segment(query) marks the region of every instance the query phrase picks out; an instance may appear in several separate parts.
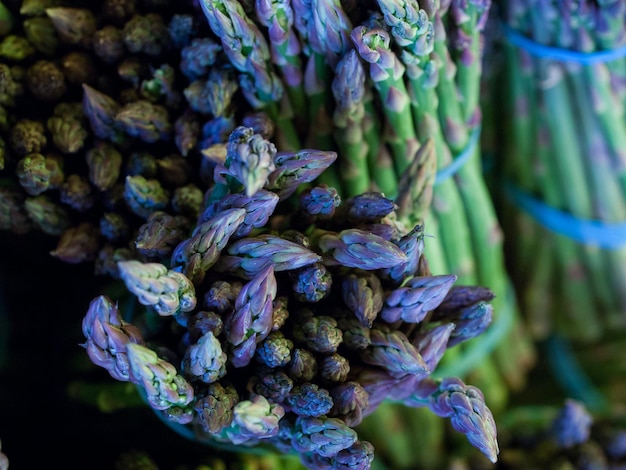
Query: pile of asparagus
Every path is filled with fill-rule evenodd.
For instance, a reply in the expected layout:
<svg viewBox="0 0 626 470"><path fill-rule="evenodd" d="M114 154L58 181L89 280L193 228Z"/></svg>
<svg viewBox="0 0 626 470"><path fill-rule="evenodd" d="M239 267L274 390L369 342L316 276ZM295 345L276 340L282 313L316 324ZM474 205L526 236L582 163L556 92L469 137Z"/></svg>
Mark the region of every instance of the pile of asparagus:
<svg viewBox="0 0 626 470"><path fill-rule="evenodd" d="M249 103L268 112L277 122L277 146L290 149L297 145L338 151L338 162L319 180L337 189L340 195L351 196L366 190L376 190L397 201L399 184L412 170L413 155L427 139L433 139L435 160L422 170L437 180L431 205L414 207L406 216L408 224L424 221L429 241L426 250L433 274L456 273L461 283L489 286L495 293L494 306L498 322L489 341L482 338L450 352L441 363L445 372L469 378L487 392L494 410L504 409L511 389L520 389L525 383L525 372L534 364L534 350L521 322L513 289L505 269L501 233L489 192L482 177L479 145L480 119L479 99L483 30L490 1L406 2L382 0L375 2L303 1L264 1L248 2L202 0L201 6L213 33L222 40L224 51L239 74L240 85L248 91ZM454 157L469 152L469 159L460 165L454 162ZM290 122L280 124L277 116ZM450 177L450 166L457 171ZM281 86L285 93L276 95ZM392 421L404 419L398 415Z"/></svg>
<svg viewBox="0 0 626 470"><path fill-rule="evenodd" d="M380 192L369 192L343 199L328 185L308 186L298 193L298 186L312 182L337 159L335 152L314 150L278 151L272 142L242 125L231 133L227 142L208 149L216 161L214 185L207 191L203 210L191 234L177 245L170 256L153 262L131 260L117 262L124 285L146 309L143 317L127 322L114 300L102 294L92 301L83 320L84 346L91 360L108 371L114 379L135 383L156 413L196 440L244 446L270 445L280 452L297 454L306 468L369 468L374 457L372 444L359 439L355 428L385 400L394 400L410 407L426 407L437 416L449 418L452 426L495 463L498 452L495 422L480 390L454 377L435 379L431 375L446 350L482 333L492 320L492 292L487 288L456 285L456 274L431 275L424 252L424 226L417 225L409 230L397 219L397 205ZM150 316L161 318L156 328L141 328ZM150 234L155 244L169 235L164 231ZM408 187L420 187L423 181L418 177Z"/></svg>
<svg viewBox="0 0 626 470"><path fill-rule="evenodd" d="M204 192L215 183L213 170L225 150L211 146L224 140L239 122L268 137L274 131L278 150L297 152L303 147L337 151L338 159L319 179L346 199L376 190L397 203L395 222L409 228L424 223L430 271L436 275L456 275L462 285L487 285L496 296L492 301L500 332L506 332L512 314L514 327L492 357L482 357L475 341L447 351L442 363L444 375L468 377L488 393L491 407L502 408L510 387L521 387L533 354L517 318L515 303L503 266L499 230L480 173L479 150L472 146L479 128L478 87L480 76L480 41L489 2L412 2L264 1L172 2L165 0L103 0L96 5L82 1L28 0L7 2L0 46L0 124L5 132L0 138L0 228L20 233L34 228L59 239L52 255L69 263L94 262L96 273L119 277L118 260L168 261L175 247L191 232L204 205ZM474 154L451 178L441 178L454 155L467 151ZM226 195L218 184L213 203ZM431 421L434 436L441 422ZM496 341L484 341L487 353ZM428 419L418 412L417 423ZM414 180L430 182L412 187Z"/></svg>
<svg viewBox="0 0 626 470"><path fill-rule="evenodd" d="M621 173L626 147L623 107L625 92L624 58L592 59L590 54L620 48L626 44L625 3L620 1L544 2L517 1L505 3L502 9L510 37L502 46L506 60L498 89L501 102L506 104L505 115L498 115L498 122L503 128L498 165L500 180L507 181L510 204L503 211L505 232L509 234L510 266L520 293L523 309L536 336L543 337L555 331L577 340L594 340L612 330L623 329L626 324L626 272L624 234L614 233L616 225L626 220L625 187ZM514 44L520 37L554 49L541 55ZM538 222L536 202L561 213L548 212L543 221ZM550 226L550 220L559 222Z"/></svg>

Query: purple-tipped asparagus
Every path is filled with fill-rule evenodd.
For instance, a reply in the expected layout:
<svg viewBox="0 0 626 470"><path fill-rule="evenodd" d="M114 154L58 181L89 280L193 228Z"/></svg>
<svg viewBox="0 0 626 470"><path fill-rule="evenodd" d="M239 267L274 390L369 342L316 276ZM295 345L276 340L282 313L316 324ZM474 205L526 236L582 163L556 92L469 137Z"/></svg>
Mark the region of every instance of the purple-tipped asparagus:
<svg viewBox="0 0 626 470"><path fill-rule="evenodd" d="M290 0L255 0L255 10L258 21L268 29L269 43L272 61L281 71L290 100L291 105L296 115L301 115L305 112L306 100L303 89L303 68L300 57L301 48L299 40L293 28L294 20L294 14Z"/></svg>
<svg viewBox="0 0 626 470"><path fill-rule="evenodd" d="M221 431L232 443L237 445L251 441L255 441L267 439L274 437L278 434L279 428L279 422L285 413L281 405L269 402L266 398L260 395L255 395L249 400L244 400L237 403L233 410L233 420L230 426Z"/></svg>
<svg viewBox="0 0 626 470"><path fill-rule="evenodd" d="M282 403L293 388L294 384L292 379L287 374L281 370L277 370L266 373L261 373L259 377L255 377L251 380L254 392L265 397L269 400L275 403Z"/></svg>
<svg viewBox="0 0 626 470"><path fill-rule="evenodd" d="M194 389L177 371L171 363L159 358L154 351L144 346L133 343L127 343L126 350L132 374L144 389L148 403L156 410L167 410L171 408L187 408L192 402L194 398Z"/></svg>
<svg viewBox="0 0 626 470"><path fill-rule="evenodd" d="M303 191L300 196L300 209L306 216L322 220L330 219L334 215L336 208L341 204L341 199L336 189L324 184Z"/></svg>
<svg viewBox="0 0 626 470"><path fill-rule="evenodd" d="M144 263L134 260L120 261L118 265L121 277L129 291L136 295L141 304L153 307L158 314L162 316L179 315L193 310L196 305L196 299L194 286L183 274L170 270L165 266L159 263Z"/></svg>
<svg viewBox="0 0 626 470"><path fill-rule="evenodd" d="M166 141L170 139L172 129L170 120L167 109L161 105L154 104L147 100L139 100L127 104L118 111L114 118L116 123L129 135L137 138L147 143L154 143L161 140Z"/></svg>
<svg viewBox="0 0 626 470"><path fill-rule="evenodd" d="M399 286L404 280L412 276L416 275L419 265L419 261L422 255L424 248L424 229L423 225L416 225L410 232L402 236L399 240L394 242L406 254L407 260L392 267L379 271L381 277Z"/></svg>
<svg viewBox="0 0 626 470"><path fill-rule="evenodd" d="M233 309L237 297L243 285L239 282L234 282L230 283L225 281L215 281L210 287L204 295L204 307L208 309L213 310L220 314L224 314Z"/></svg>
<svg viewBox="0 0 626 470"><path fill-rule="evenodd" d="M353 445L346 449L340 451L335 458L334 468L337 470L369 470L374 458L374 446L368 441L357 441Z"/></svg>
<svg viewBox="0 0 626 470"><path fill-rule="evenodd" d="M427 313L437 307L442 301L456 280L456 275L449 275L427 276L418 276L411 279L401 287L388 292L384 300L384 304L380 315L382 319L390 323L400 320L410 323L419 323L426 317Z"/></svg>
<svg viewBox="0 0 626 470"><path fill-rule="evenodd" d="M334 70L340 58L351 48L350 33L352 29L352 24L343 9L339 0L311 0L313 26L317 34L311 35L311 47L316 51L321 51L325 56L326 62L331 69Z"/></svg>
<svg viewBox="0 0 626 470"><path fill-rule="evenodd" d="M183 359L183 372L190 378L196 378L206 383L212 383L218 380L226 374L226 369L227 355L222 349L220 342L214 335L212 331L208 331L194 344L187 348L185 356Z"/></svg>
<svg viewBox="0 0 626 470"><path fill-rule="evenodd" d="M491 462L496 463L499 450L497 439L497 431L493 416L486 404L482 392L476 387L466 385L460 378L452 377L439 380L428 378L421 381L414 390L413 394L404 401L405 405L415 407L426 406L438 416L449 418L454 429L466 435L469 442L483 453Z"/></svg>
<svg viewBox="0 0 626 470"><path fill-rule="evenodd" d="M194 403L194 408L197 414L199 423L204 431L210 434L216 435L220 433L226 426L230 425L233 419L233 408L239 400L239 396L235 388L230 385L225 385L218 382L210 384L203 395L198 397Z"/></svg>
<svg viewBox="0 0 626 470"><path fill-rule="evenodd" d="M273 301L276 297L277 285L273 266L270 265L263 269L250 281L243 286L235 302L234 310L225 318L225 330L227 339L234 347L244 347L247 353L238 360L233 360L233 364L237 367L243 367L248 363L256 347L256 343L261 341L271 332L273 315ZM251 354L247 351L251 349Z"/></svg>
<svg viewBox="0 0 626 470"><path fill-rule="evenodd" d="M285 402L289 411L299 416L312 417L319 417L327 414L333 406L333 401L328 391L324 388L312 383L304 383L293 388L286 398Z"/></svg>
<svg viewBox="0 0 626 470"><path fill-rule="evenodd" d="M551 429L551 433L560 448L569 448L582 443L589 439L593 420L592 417L583 404L573 399L567 399L564 405L552 423Z"/></svg>
<svg viewBox="0 0 626 470"><path fill-rule="evenodd" d="M332 317L324 315L315 315L308 318L301 324L300 329L303 340L309 349L316 352L327 354L336 352L343 339L342 331L338 327L336 319Z"/></svg>
<svg viewBox="0 0 626 470"><path fill-rule="evenodd" d="M364 326L370 327L383 306L383 300L384 294L382 285L379 278L374 274L370 272L354 272L347 275L343 278L342 289L342 295L344 302L348 308Z"/></svg>
<svg viewBox="0 0 626 470"><path fill-rule="evenodd" d="M74 227L70 227L62 233L54 250L49 254L67 263L76 264L95 260L100 246L100 233L98 227L90 223L84 222Z"/></svg>
<svg viewBox="0 0 626 470"><path fill-rule="evenodd" d="M336 263L344 266L367 270L374 270L393 267L399 263L407 261L405 253L396 245L378 236L359 229L347 229L338 233L330 232L318 232L317 243L321 251L332 258Z"/></svg>
<svg viewBox="0 0 626 470"><path fill-rule="evenodd" d="M249 280L263 269L271 265L276 272L295 269L321 261L321 257L312 251L298 244L273 235L266 234L238 240L230 244L214 266L218 272L228 272Z"/></svg>
<svg viewBox="0 0 626 470"><path fill-rule="evenodd" d="M313 181L336 160L337 156L336 152L306 149L293 152L282 151L277 153L274 162L276 168L268 177L266 188L277 193L282 200L293 194L300 185Z"/></svg>
<svg viewBox="0 0 626 470"><path fill-rule="evenodd" d="M275 193L261 189L256 192L253 196L248 196L239 193L231 194L226 196L218 202L207 207L201 215L198 221L200 225L220 211L233 208L240 208L245 209L246 213L244 220L238 229L232 236L238 238L244 237L250 234L254 228L261 228L266 225L280 198Z"/></svg>
<svg viewBox="0 0 626 470"><path fill-rule="evenodd" d="M112 98L84 83L82 86L84 92L83 97L83 106L85 115L89 121L93 132L99 139L106 139L115 142L121 142L123 139L123 131L121 126L116 119L117 115L122 106Z"/></svg>
<svg viewBox="0 0 626 470"><path fill-rule="evenodd" d="M426 365L430 371L434 371L439 362L443 356L446 350L450 345L449 340L455 329L455 325L451 323L443 325L437 326L421 333L411 340L412 344L416 347L423 359Z"/></svg>
<svg viewBox="0 0 626 470"><path fill-rule="evenodd" d="M245 209L233 208L219 213L212 218L198 226L193 230L191 237L179 243L172 253L172 266L181 266L184 273L195 285L199 285L203 280L208 269L212 267L216 262L232 236L244 222L246 214Z"/></svg>
<svg viewBox="0 0 626 470"><path fill-rule="evenodd" d="M347 381L329 390L333 401L333 406L328 415L332 417L338 417L345 421L351 427L355 427L359 425L363 419L364 413L368 406L369 402L369 395L360 383L353 381Z"/></svg>
<svg viewBox="0 0 626 470"><path fill-rule="evenodd" d="M273 71L271 65L269 48L264 36L255 24L249 19L240 3L234 0L200 0L201 6L211 29L216 36L221 39L223 49L233 66L241 73L241 86L245 96L254 107L261 107L279 101L283 93L281 81Z"/></svg>
<svg viewBox="0 0 626 470"><path fill-rule="evenodd" d="M294 345L292 341L284 336L283 332L277 331L272 331L257 347L256 351L257 361L271 368L282 367L287 365L291 360L291 355Z"/></svg>
<svg viewBox="0 0 626 470"><path fill-rule="evenodd" d="M225 164L227 174L243 184L246 196L250 197L265 186L269 176L276 168L274 161L276 156L276 147L259 134L255 134L253 129L239 126L230 134L227 145L227 154Z"/></svg>
<svg viewBox="0 0 626 470"><path fill-rule="evenodd" d="M135 246L138 252L144 257L151 261L156 261L161 262L170 258L175 247L185 239L189 227L189 222L184 216L173 216L162 211L156 211L151 213L144 224L139 227L139 231L135 240Z"/></svg>
<svg viewBox="0 0 626 470"><path fill-rule="evenodd" d="M319 365L319 374L321 379L325 382L330 384L335 383L343 383L348 378L350 371L350 364L347 358L337 353L334 353L322 358Z"/></svg>
<svg viewBox="0 0 626 470"><path fill-rule="evenodd" d="M102 295L92 300L88 310L82 322L82 331L87 340L82 345L93 363L107 370L112 377L120 381L129 381L137 383L139 378L132 375L128 357L126 351L126 346L130 343L143 344L143 338L138 328L124 321L117 307L108 297Z"/></svg>
<svg viewBox="0 0 626 470"><path fill-rule="evenodd" d="M124 191L124 199L129 208L138 216L147 219L152 212L165 209L169 203L169 195L168 191L164 189L158 180L154 179L146 179L143 175L126 176Z"/></svg>
<svg viewBox="0 0 626 470"><path fill-rule="evenodd" d="M296 348L292 353L292 358L290 362L287 366L287 370L290 376L295 380L306 382L312 380L317 373L318 368L315 356L308 349Z"/></svg>
<svg viewBox="0 0 626 470"><path fill-rule="evenodd" d="M425 377L431 372L418 350L408 339L405 334L398 330L391 330L384 326L377 327L375 326L371 331L370 339L371 343L367 348L358 353L364 363L384 368L391 375L398 378L408 375L414 375L420 377Z"/></svg>
<svg viewBox="0 0 626 470"><path fill-rule="evenodd" d="M297 417L292 437L292 445L295 450L301 453L307 453L311 452L326 457L334 457L339 452L352 446L357 440L357 435L355 431L349 427L341 420L336 418L316 417Z"/></svg>
<svg viewBox="0 0 626 470"><path fill-rule="evenodd" d="M479 302L487 302L495 298L495 293L488 288L481 286L452 286L445 298L433 313L433 320L449 320L454 319L460 310L476 304Z"/></svg>
<svg viewBox="0 0 626 470"><path fill-rule="evenodd" d="M396 210L398 205L392 200L385 197L382 193L373 191L362 193L344 200L336 212L336 218L344 223L353 225L378 222L383 218Z"/></svg>
<svg viewBox="0 0 626 470"><path fill-rule="evenodd" d="M453 332L448 343L448 348L475 337L483 333L491 323L493 316L493 306L485 302L479 302L472 306L462 309L454 321L456 327Z"/></svg>
<svg viewBox="0 0 626 470"><path fill-rule="evenodd" d="M292 281L292 286L295 298L302 302L310 302L314 303L319 301L326 297L330 294L332 285L332 275L322 263L315 263L296 270L290 271Z"/></svg>
<svg viewBox="0 0 626 470"><path fill-rule="evenodd" d="M104 141L97 141L86 153L86 160L89 170L89 181L101 191L111 189L119 177L122 163L122 156L118 151L111 143Z"/></svg>

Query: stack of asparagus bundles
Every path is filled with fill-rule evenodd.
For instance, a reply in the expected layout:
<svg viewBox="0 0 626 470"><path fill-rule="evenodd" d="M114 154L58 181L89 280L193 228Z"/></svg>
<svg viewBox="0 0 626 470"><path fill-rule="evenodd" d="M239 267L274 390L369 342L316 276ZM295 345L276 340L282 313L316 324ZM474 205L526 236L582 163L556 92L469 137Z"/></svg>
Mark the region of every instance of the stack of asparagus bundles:
<svg viewBox="0 0 626 470"><path fill-rule="evenodd" d="M623 227L626 211L623 163L626 153L626 130L623 111L625 93L624 58L626 4L622 1L540 1L503 2L502 8L506 25L503 48L506 60L499 86L500 100L507 107L497 121L502 127L498 170L508 201L502 210L510 255L510 264L525 313L536 337L543 338L554 331L575 340L586 341L597 340L611 331L623 330L626 325L626 234Z"/></svg>
<svg viewBox="0 0 626 470"><path fill-rule="evenodd" d="M422 407L446 419L493 463L498 457L495 422L480 390L456 377L435 378L431 375L446 350L482 333L491 321L491 291L481 287L456 285L456 274L431 275L423 249L423 225L408 230L396 220L397 205L379 192L368 192L343 199L328 185L298 187L312 182L337 159L336 152L314 150L278 151L271 141L242 125L231 133L226 143L209 149L216 161L214 185L207 191L203 210L189 236L177 245L171 255L149 263L131 259L117 263L125 286L146 309L142 315L127 322L115 301L103 294L92 300L83 322L84 346L91 360L117 380L136 384L148 404L177 431L197 441L235 446L239 449L266 447L298 455L305 467L313 469L371 468L375 449L353 429L387 399L411 407ZM161 328L145 329L146 317L157 318ZM409 188L423 187L424 178L416 177ZM155 240L168 234L153 233ZM428 141L421 155L433 145Z"/></svg>

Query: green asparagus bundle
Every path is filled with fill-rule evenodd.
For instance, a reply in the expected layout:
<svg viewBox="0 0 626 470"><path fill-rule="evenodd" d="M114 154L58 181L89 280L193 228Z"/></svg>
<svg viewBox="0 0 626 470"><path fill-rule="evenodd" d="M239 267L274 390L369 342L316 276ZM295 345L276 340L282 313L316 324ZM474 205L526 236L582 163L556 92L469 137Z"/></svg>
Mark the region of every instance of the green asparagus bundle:
<svg viewBox="0 0 626 470"><path fill-rule="evenodd" d="M577 341L594 341L611 331L623 330L626 325L626 233L622 227L626 216L626 188L622 174L626 143L624 114L624 45L626 41L625 4L620 1L591 2L516 1L501 3L505 30L501 43L504 59L501 75L493 82L495 99L504 105L494 117L494 125L500 129L494 191L498 191L507 243L508 260L524 313L535 336L542 339L555 331Z"/></svg>

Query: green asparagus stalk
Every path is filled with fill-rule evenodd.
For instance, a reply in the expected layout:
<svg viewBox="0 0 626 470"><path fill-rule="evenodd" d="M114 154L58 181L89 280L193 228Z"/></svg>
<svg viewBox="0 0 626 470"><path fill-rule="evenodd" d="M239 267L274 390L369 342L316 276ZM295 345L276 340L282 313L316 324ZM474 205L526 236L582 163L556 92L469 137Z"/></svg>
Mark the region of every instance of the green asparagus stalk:
<svg viewBox="0 0 626 470"><path fill-rule="evenodd" d="M382 29L359 25L352 31L351 38L361 58L369 64L369 72L379 97L386 120L385 137L390 147L393 158L395 171L398 176L402 174L408 166L419 144L410 110L410 99L403 78L405 67L391 49L389 33Z"/></svg>
<svg viewBox="0 0 626 470"><path fill-rule="evenodd" d="M367 146L367 157L368 167L372 182L372 189L379 191L389 197L397 194L397 180L393 166L392 158L385 144L380 138L382 125L381 124L378 110L375 102L370 79L367 78L364 95L363 94L364 115L362 124L364 141Z"/></svg>
<svg viewBox="0 0 626 470"><path fill-rule="evenodd" d="M339 162L345 194L348 198L370 190L370 178L367 157L368 148L364 142L363 129L363 120L365 113L363 98L365 91L365 72L356 52L353 48L344 55L338 63L335 76L332 83L332 90L336 104L333 119L335 131L335 139L338 144L340 157Z"/></svg>
<svg viewBox="0 0 626 470"><path fill-rule="evenodd" d="M321 27L317 30L314 16L315 4L319 3L323 7L326 2L319 2L311 0L292 0L292 6L294 13L294 26L298 33L304 53L307 57L304 74L304 90L308 100L308 126L305 147L323 150L330 150L336 147L333 139L332 120L331 116L332 100L330 89L332 70L326 61L325 49L323 46L326 39L326 31ZM320 182L341 191L341 180L335 166L332 166L320 176Z"/></svg>
<svg viewBox="0 0 626 470"><path fill-rule="evenodd" d="M302 62L300 56L301 48L300 43L293 28L294 18L293 10L289 0L255 0L255 7L256 16L260 23L268 29L269 43L273 63L280 69L289 99L294 118L296 122L305 116L307 105L307 101L303 86Z"/></svg>

